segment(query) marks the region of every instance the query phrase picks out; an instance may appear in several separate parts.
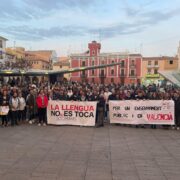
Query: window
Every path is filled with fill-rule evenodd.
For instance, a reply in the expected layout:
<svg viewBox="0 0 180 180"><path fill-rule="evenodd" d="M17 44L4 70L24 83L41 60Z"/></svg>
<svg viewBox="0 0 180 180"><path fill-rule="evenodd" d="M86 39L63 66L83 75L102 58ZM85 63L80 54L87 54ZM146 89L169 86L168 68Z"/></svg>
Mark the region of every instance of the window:
<svg viewBox="0 0 180 180"><path fill-rule="evenodd" d="M101 70L101 76L104 76L105 75L104 70Z"/></svg>
<svg viewBox="0 0 180 180"><path fill-rule="evenodd" d="M114 69L111 69L111 75L114 75Z"/></svg>
<svg viewBox="0 0 180 180"><path fill-rule="evenodd" d="M112 61L112 65L114 62L115 61Z"/></svg>
<svg viewBox="0 0 180 180"><path fill-rule="evenodd" d="M92 66L94 66L94 59L92 62Z"/></svg>
<svg viewBox="0 0 180 180"><path fill-rule="evenodd" d="M86 66L85 65L85 61L82 61L82 67Z"/></svg>
<svg viewBox="0 0 180 180"><path fill-rule="evenodd" d="M148 69L148 74L151 74L151 69Z"/></svg>
<svg viewBox="0 0 180 180"><path fill-rule="evenodd" d="M95 50L93 50L92 53L92 55L95 55Z"/></svg>
<svg viewBox="0 0 180 180"><path fill-rule="evenodd" d="M104 59L102 62L102 65L104 65Z"/></svg>
<svg viewBox="0 0 180 180"><path fill-rule="evenodd" d="M94 68L92 71L92 75L94 75Z"/></svg>
<svg viewBox="0 0 180 180"><path fill-rule="evenodd" d="M135 75L135 71L133 70L129 71L132 73L129 75L134 76Z"/></svg>
<svg viewBox="0 0 180 180"><path fill-rule="evenodd" d="M62 65L60 65L60 68L62 68Z"/></svg>
<svg viewBox="0 0 180 180"><path fill-rule="evenodd" d="M173 60L169 60L169 64L173 65L171 64L173 64Z"/></svg>
<svg viewBox="0 0 180 180"><path fill-rule="evenodd" d="M158 61L155 61L155 65L158 65Z"/></svg>
<svg viewBox="0 0 180 180"><path fill-rule="evenodd" d="M0 55L0 59L3 59L3 55L1 53Z"/></svg>
<svg viewBox="0 0 180 180"><path fill-rule="evenodd" d="M119 75L124 76L125 75L124 70L125 69L121 69L121 74Z"/></svg>
<svg viewBox="0 0 180 180"><path fill-rule="evenodd" d="M124 67L125 66L125 62L123 61L121 61L121 67Z"/></svg>
<svg viewBox="0 0 180 180"><path fill-rule="evenodd" d="M1 39L0 42L0 48L3 48L3 43Z"/></svg>
<svg viewBox="0 0 180 180"><path fill-rule="evenodd" d="M111 83L114 83L114 78L111 78Z"/></svg>
<svg viewBox="0 0 180 180"><path fill-rule="evenodd" d="M151 65L151 61L148 61L148 65Z"/></svg>
<svg viewBox="0 0 180 180"><path fill-rule="evenodd" d="M92 82L94 83L94 78L92 78Z"/></svg>
<svg viewBox="0 0 180 180"><path fill-rule="evenodd" d="M133 60L131 60L131 65L135 65L135 61Z"/></svg>
<svg viewBox="0 0 180 180"><path fill-rule="evenodd" d="M154 74L158 74L158 69L154 69Z"/></svg>

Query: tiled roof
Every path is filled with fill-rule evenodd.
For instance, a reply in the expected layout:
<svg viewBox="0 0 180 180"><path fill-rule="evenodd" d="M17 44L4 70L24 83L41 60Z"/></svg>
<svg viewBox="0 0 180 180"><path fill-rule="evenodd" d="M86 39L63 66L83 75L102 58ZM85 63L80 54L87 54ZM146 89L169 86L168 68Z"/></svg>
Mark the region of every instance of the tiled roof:
<svg viewBox="0 0 180 180"><path fill-rule="evenodd" d="M165 56L162 56L158 57L143 57L143 61L152 60L165 60L169 59L178 60L178 58L177 57Z"/></svg>
<svg viewBox="0 0 180 180"><path fill-rule="evenodd" d="M52 55L52 52L54 51L50 50L41 50L37 51L26 51L26 53L37 55L37 57L38 57L46 61L49 61Z"/></svg>

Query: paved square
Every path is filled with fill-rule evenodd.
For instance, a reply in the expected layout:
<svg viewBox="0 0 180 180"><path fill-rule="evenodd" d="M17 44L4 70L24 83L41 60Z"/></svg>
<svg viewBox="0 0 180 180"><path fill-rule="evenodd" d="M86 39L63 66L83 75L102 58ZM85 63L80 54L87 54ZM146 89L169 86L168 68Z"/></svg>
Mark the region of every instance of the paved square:
<svg viewBox="0 0 180 180"><path fill-rule="evenodd" d="M68 126L54 126L40 127L33 125L23 125L16 127L0 128L0 180L85 180L180 180L180 132L172 130L154 129L138 129L111 125L113 126L107 125L102 128L92 128Z"/></svg>

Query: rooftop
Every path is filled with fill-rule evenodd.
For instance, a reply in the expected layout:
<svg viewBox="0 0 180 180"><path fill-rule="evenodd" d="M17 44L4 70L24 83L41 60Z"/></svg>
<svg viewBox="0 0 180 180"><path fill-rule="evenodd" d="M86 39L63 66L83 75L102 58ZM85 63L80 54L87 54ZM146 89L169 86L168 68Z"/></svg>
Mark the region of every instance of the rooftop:
<svg viewBox="0 0 180 180"><path fill-rule="evenodd" d="M1 35L0 38L2 40L8 41L9 40L3 37Z"/></svg>

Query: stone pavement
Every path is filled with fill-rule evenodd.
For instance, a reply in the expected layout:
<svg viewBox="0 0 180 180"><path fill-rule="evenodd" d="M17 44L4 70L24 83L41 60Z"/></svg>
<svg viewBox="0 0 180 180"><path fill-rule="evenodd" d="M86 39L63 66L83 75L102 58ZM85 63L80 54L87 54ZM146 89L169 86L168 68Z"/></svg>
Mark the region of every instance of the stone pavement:
<svg viewBox="0 0 180 180"><path fill-rule="evenodd" d="M111 125L113 126L107 125L103 128L92 128L68 126L54 126L40 127L33 125L23 125L16 127L0 128L0 180L147 180L180 180L180 132L172 130L154 129L138 129Z"/></svg>

